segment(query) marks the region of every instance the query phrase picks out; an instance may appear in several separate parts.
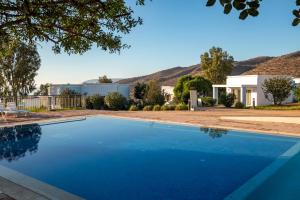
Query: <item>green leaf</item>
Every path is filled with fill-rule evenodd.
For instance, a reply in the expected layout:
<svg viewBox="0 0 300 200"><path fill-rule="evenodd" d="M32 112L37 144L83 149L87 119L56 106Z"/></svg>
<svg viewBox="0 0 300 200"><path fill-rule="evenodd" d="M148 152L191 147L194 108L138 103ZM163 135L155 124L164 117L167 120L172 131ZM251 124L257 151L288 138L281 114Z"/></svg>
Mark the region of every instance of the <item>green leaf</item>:
<svg viewBox="0 0 300 200"><path fill-rule="evenodd" d="M207 7L212 6L215 4L216 0L208 0L206 6L209 6Z"/></svg>
<svg viewBox="0 0 300 200"><path fill-rule="evenodd" d="M224 12L225 14L229 14L232 9L232 5L228 3L229 4L226 4L224 8Z"/></svg>
<svg viewBox="0 0 300 200"><path fill-rule="evenodd" d="M245 3L237 2L239 1L234 1L233 3L233 7L237 9L237 10L241 10L245 9L246 5Z"/></svg>
<svg viewBox="0 0 300 200"><path fill-rule="evenodd" d="M239 19L244 20L248 17L248 10L244 10L240 13L239 18Z"/></svg>
<svg viewBox="0 0 300 200"><path fill-rule="evenodd" d="M300 18L295 18L292 23L293 26L295 26L299 25L300 21Z"/></svg>
<svg viewBox="0 0 300 200"><path fill-rule="evenodd" d="M296 0L296 5L299 6L300 6L300 0Z"/></svg>
<svg viewBox="0 0 300 200"><path fill-rule="evenodd" d="M248 9L248 14L254 17L258 16L259 12L255 9Z"/></svg>
<svg viewBox="0 0 300 200"><path fill-rule="evenodd" d="M256 9L260 6L259 2L251 1L252 2L247 2L247 5L251 8L256 8Z"/></svg>
<svg viewBox="0 0 300 200"><path fill-rule="evenodd" d="M225 4L231 3L232 0L220 0L221 5L224 6L225 6Z"/></svg>
<svg viewBox="0 0 300 200"><path fill-rule="evenodd" d="M293 10L293 15L298 18L300 18L300 10Z"/></svg>

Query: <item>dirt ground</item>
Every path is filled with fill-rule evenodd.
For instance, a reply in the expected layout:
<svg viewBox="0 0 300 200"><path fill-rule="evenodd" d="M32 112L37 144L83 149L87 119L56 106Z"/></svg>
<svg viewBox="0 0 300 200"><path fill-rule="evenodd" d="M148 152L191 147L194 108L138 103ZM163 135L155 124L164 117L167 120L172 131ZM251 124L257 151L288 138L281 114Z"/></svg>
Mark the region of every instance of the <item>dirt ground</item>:
<svg viewBox="0 0 300 200"><path fill-rule="evenodd" d="M205 127L226 128L226 129L243 130L277 134L300 135L300 124L292 121L299 121L300 115L300 110L291 110L287 111L283 110L278 111L272 110L263 110L241 109L232 109L212 108L207 110L199 111L163 111L155 112L151 111L146 112L142 111L112 111L90 110L77 110L55 111L40 113L32 113L30 117L8 118L7 122L1 121L0 126L13 125L24 123L32 123L49 119L55 119L78 116L98 115L99 114L120 117L124 117L171 122L193 124ZM223 119L227 117L259 117L282 117L286 118L285 123L272 121L272 118L266 121L252 121L232 119Z"/></svg>

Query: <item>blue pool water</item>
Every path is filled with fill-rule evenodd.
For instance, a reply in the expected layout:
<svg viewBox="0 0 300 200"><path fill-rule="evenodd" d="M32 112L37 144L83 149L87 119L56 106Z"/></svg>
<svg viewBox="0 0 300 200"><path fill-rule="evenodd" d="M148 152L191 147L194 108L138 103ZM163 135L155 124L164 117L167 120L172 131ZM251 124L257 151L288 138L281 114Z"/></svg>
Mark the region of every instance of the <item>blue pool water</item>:
<svg viewBox="0 0 300 200"><path fill-rule="evenodd" d="M112 118L108 117L91 117L86 119L88 120L48 125L41 125L37 124L0 129L0 164L85 198L90 199L128 199L132 200L139 199L147 200L158 199L222 199L232 192L267 166L279 156L300 140L295 138L281 137L259 134L192 127Z"/></svg>

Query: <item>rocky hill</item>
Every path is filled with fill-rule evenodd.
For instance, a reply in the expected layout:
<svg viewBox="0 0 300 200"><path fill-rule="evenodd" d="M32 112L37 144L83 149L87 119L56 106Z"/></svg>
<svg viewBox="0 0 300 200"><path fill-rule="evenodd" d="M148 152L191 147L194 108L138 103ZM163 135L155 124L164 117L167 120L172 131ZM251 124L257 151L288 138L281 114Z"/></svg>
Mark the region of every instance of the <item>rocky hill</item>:
<svg viewBox="0 0 300 200"><path fill-rule="evenodd" d="M239 75L243 74L248 75L260 74L271 75L290 75L296 77L300 77L300 51L277 57L269 57L265 56L253 58L248 60L235 62L233 71L231 75ZM195 75L201 73L201 68L200 64L196 64L189 67L175 67L147 75L143 76L124 79L120 80L119 83L132 84L139 82L147 82L151 80L156 80L162 85L175 85L177 79L182 76L189 74Z"/></svg>

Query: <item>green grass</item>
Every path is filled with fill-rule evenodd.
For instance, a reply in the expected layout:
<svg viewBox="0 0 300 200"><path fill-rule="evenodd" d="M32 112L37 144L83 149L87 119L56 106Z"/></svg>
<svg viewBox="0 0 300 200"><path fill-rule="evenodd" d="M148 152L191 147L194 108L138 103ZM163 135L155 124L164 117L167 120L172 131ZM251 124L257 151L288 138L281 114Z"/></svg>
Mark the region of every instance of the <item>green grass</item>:
<svg viewBox="0 0 300 200"><path fill-rule="evenodd" d="M255 107L255 109L262 110L300 110L300 103L296 103L294 104L285 105L277 106L273 105L265 106L259 106Z"/></svg>
<svg viewBox="0 0 300 200"><path fill-rule="evenodd" d="M26 108L27 111L28 109L28 111L37 113L40 112L46 112L47 110L47 108L46 107L36 108L32 107L34 108Z"/></svg>
<svg viewBox="0 0 300 200"><path fill-rule="evenodd" d="M26 110L27 110L34 113L45 112L46 112L49 110L45 107L36 108L32 107L33 108L26 108ZM85 108L77 107L79 108L65 108L53 110L54 111L58 111L73 110L81 110Z"/></svg>

